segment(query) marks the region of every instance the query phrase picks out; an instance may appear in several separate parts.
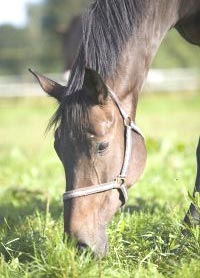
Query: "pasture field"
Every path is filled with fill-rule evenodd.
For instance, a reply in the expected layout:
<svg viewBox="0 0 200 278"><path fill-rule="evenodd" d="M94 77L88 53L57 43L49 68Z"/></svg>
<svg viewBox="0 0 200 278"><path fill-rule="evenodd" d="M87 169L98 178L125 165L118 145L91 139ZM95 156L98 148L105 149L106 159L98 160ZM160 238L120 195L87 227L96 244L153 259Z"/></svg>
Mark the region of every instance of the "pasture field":
<svg viewBox="0 0 200 278"><path fill-rule="evenodd" d="M148 152L148 161L143 177L129 192L129 201L125 208L115 216L108 229L110 250L106 259L98 260L93 259L90 253L78 254L73 242L63 243L63 228L62 195L65 185L63 169L53 149L53 139L52 132L44 136L45 129L49 119L56 107L54 101L48 98L28 99L0 99L0 277L13 278L29 278L108 277L161 278L165 277L200 278L200 232L198 227L189 229L187 235L183 236L181 232L184 227L182 220L190 202L188 192L192 193L196 174L196 165L195 154L200 128L200 94L190 93L184 94L165 95L161 94L153 95L144 95L140 99L137 115L137 122L143 131L145 136ZM196 203L200 202L197 197Z"/></svg>

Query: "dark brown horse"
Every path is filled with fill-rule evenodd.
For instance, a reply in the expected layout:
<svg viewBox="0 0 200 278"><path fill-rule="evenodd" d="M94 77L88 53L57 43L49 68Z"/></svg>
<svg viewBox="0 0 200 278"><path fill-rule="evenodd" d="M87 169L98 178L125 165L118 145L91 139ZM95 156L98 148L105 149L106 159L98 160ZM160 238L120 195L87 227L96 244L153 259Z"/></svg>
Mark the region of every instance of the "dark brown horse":
<svg viewBox="0 0 200 278"><path fill-rule="evenodd" d="M83 21L83 36L79 54L74 64L68 86L64 87L41 75L35 74L44 90L58 100L60 104L52 123L56 124L55 141L55 149L64 166L66 177L66 193L64 197L64 229L66 233L76 238L80 247L88 246L97 254L105 254L107 250L106 226L126 199L126 189L133 185L140 177L145 166L146 154L144 140L134 124L139 93L141 89L154 56L167 32L172 28L176 28L185 39L194 44L200 45L200 0L193 0L96 0L90 8ZM192 205L190 210L195 221L199 222L199 216ZM200 183L198 174L195 191L200 191Z"/></svg>

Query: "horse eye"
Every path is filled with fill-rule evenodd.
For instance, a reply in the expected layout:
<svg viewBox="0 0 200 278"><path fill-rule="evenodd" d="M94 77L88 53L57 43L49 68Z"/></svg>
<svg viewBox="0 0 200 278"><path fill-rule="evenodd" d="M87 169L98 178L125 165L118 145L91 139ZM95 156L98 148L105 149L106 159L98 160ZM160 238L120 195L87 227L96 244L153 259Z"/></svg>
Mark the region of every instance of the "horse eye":
<svg viewBox="0 0 200 278"><path fill-rule="evenodd" d="M97 146L97 151L98 153L102 153L106 150L109 145L109 143L107 142L100 142L102 143L98 143Z"/></svg>

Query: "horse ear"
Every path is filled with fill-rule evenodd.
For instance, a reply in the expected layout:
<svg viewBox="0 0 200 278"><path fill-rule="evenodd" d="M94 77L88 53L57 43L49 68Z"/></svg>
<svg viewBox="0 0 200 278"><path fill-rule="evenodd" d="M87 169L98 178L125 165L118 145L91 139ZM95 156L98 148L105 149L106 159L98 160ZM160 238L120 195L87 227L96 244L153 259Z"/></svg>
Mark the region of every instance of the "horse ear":
<svg viewBox="0 0 200 278"><path fill-rule="evenodd" d="M85 70L84 85L87 89L87 92L89 96L93 99L99 104L105 104L107 100L108 96L108 90L106 85L99 74L99 73L91 69L86 68Z"/></svg>
<svg viewBox="0 0 200 278"><path fill-rule="evenodd" d="M33 70L29 69L29 73L30 72L35 76L41 87L46 93L52 97L56 98L59 102L60 102L64 95L66 88L66 87L61 85L54 81L46 77L45 76L35 72Z"/></svg>

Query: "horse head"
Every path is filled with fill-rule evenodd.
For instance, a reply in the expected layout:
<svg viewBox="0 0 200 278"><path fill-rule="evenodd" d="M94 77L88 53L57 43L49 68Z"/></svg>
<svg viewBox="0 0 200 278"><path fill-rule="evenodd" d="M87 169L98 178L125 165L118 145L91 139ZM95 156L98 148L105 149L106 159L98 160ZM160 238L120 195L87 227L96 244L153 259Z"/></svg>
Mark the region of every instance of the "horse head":
<svg viewBox="0 0 200 278"><path fill-rule="evenodd" d="M128 188L137 180L143 171L146 154L144 144L144 140L137 130L131 128L131 134L134 144L130 146L128 151L131 154L126 154L126 139L124 119L119 107L109 90L98 73L86 68L83 86L81 90L75 92L71 95L65 96L66 87L59 84L39 74L32 72L36 77L44 91L58 100L62 105L62 117L55 131L55 140L54 147L64 167L66 178L66 191L67 197L64 203L64 229L67 234L77 239L78 246L82 248L88 246L93 250L95 254L104 255L108 248L106 232L106 227L116 212L124 202L124 193L120 186L125 183L125 187ZM123 167L126 167L126 176L118 180ZM124 166L125 160L129 160L127 166ZM124 157L128 155L129 159Z"/></svg>

